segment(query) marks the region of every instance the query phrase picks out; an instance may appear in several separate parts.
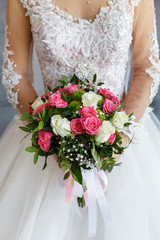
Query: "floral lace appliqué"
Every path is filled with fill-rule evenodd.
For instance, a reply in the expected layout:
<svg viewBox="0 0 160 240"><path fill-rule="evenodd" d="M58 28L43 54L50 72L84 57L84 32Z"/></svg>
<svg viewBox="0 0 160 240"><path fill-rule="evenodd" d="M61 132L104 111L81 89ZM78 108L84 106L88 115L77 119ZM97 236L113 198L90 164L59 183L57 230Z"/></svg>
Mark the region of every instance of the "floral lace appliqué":
<svg viewBox="0 0 160 240"><path fill-rule="evenodd" d="M150 96L149 95L150 100L150 104L153 100L153 99L157 93L158 92L158 88L160 83L160 69L159 52L159 47L157 38L156 21L156 20L155 17L153 21L154 31L152 35L153 46L150 49L150 54L149 58L151 65L151 67L147 69L146 68L146 73L148 73L153 81L151 85Z"/></svg>
<svg viewBox="0 0 160 240"><path fill-rule="evenodd" d="M14 70L16 66L16 65L13 60L12 61L9 57L14 55L13 51L8 50L11 46L10 42L9 44L9 40L7 37L7 32L8 28L6 25L5 33L6 31L5 38L5 47L3 55L4 59L4 63L2 71L3 72L2 76L3 76L2 80L2 84L3 84L7 92L8 101L12 104L15 109L16 107L16 105L19 104L18 99L18 89L15 93L13 90L13 89L18 83L19 85L19 80L22 79L22 76L16 73Z"/></svg>

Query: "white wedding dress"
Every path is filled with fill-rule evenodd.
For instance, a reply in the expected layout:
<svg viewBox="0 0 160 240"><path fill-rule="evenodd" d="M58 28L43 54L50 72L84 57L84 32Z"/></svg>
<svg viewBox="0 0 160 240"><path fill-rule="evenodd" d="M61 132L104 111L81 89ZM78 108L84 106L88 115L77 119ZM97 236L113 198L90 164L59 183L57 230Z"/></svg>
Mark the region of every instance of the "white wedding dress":
<svg viewBox="0 0 160 240"><path fill-rule="evenodd" d="M55 80L63 74L69 77L75 72L81 78L88 77L90 80L96 71L99 81L104 81L106 87L112 91L122 100L125 90L125 80L126 66L128 59L129 48L133 46L135 65L148 61L141 71L134 75L132 86L138 86L135 91L131 91L130 95L129 108L135 110L136 116L142 114L144 118L130 132L138 142L132 143L121 158L122 166L116 167L108 176L109 183L107 188L106 195L114 222L113 226L105 226L101 214L98 208L97 233L93 240L160 240L160 134L159 123L154 114L147 109L144 115L142 113L144 110L141 103L147 99L151 102L157 91L160 79L160 63L158 59L158 47L155 21L153 17L154 11L151 0L109 0L107 6L102 7L99 13L94 21L79 19L75 22L73 17L53 5L50 0L21 0L26 13L30 20L33 38L41 69L45 87L49 84L52 88L57 84ZM73 211L70 216L70 204L65 203L65 189L60 180L62 173L53 157L49 157L47 170L41 171L45 160L41 157L34 167L32 154L25 152L25 148L31 144L28 137L20 144L24 134L18 127L21 123L15 118L0 139L0 240L64 240L67 230L70 226L72 233L69 240L87 240L88 216L87 208L81 210L82 218ZM7 35L4 56L3 83L6 88L9 100L15 107L18 103L18 94L21 90L21 86L17 91L11 91L23 78L16 69L16 55L9 37L14 35L9 25L6 29ZM144 29L138 28L143 20L139 16L135 26L135 31L133 25L133 21L140 5L146 6L140 12L149 18L149 24L143 24ZM142 88L150 83L150 93ZM148 51L144 51L145 41L151 43L146 46ZM152 15L147 15L146 10ZM139 91L139 97L135 94ZM15 56L12 60L11 56Z"/></svg>

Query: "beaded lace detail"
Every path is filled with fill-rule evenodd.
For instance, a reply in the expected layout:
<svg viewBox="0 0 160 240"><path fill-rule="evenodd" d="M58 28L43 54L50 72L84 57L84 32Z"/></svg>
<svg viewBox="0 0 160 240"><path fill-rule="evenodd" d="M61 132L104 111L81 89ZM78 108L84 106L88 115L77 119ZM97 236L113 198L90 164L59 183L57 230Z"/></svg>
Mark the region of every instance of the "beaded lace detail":
<svg viewBox="0 0 160 240"><path fill-rule="evenodd" d="M108 1L108 7L102 7L99 13L93 21L82 19L78 18L78 22L74 22L72 16L52 4L51 1L47 1L44 7L44 1L27 1L21 0L21 1L27 9L31 22L33 36L41 68L45 86L49 85L54 86L57 84L55 80L63 74L67 75L69 78L74 72L87 75L90 79L93 73L97 73L99 81L104 81L105 83L104 87L110 88L122 101L125 83L124 79L129 48L132 41L132 28L134 12L134 6L136 6L140 0L132 1L130 4L128 0L116 0ZM87 73L91 73L91 76L89 77Z"/></svg>
<svg viewBox="0 0 160 240"><path fill-rule="evenodd" d="M9 57L14 55L13 51L7 49L11 47L11 45L7 37L8 31L7 33L8 28L6 25L5 34L5 42L4 57L4 63L2 71L3 72L2 76L3 76L2 80L2 84L3 84L7 92L8 101L12 104L15 109L18 103L19 105L18 98L18 90L15 92L13 92L13 88L18 84L20 79L22 79L22 76L18 74L14 71L14 69L16 66L16 65L13 60L12 61Z"/></svg>

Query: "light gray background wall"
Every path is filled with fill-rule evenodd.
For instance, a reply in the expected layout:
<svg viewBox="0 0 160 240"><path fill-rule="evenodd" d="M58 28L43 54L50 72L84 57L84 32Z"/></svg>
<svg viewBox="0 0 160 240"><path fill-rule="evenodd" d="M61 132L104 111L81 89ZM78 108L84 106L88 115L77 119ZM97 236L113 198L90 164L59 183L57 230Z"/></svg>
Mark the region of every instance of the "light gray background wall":
<svg viewBox="0 0 160 240"><path fill-rule="evenodd" d="M4 130L13 117L13 116L15 112L10 104L7 102L6 95L5 91L1 83L1 74L0 77L0 136ZM1 73L2 63L3 54L2 56L3 51L4 41L4 35L5 17L5 12L6 4L7 0L0 0L0 71ZM160 89L159 92L157 96L156 96L152 105L154 109L154 111L158 118L160 119ZM158 37L158 38L160 44L160 0L155 0L156 11L157 17Z"/></svg>

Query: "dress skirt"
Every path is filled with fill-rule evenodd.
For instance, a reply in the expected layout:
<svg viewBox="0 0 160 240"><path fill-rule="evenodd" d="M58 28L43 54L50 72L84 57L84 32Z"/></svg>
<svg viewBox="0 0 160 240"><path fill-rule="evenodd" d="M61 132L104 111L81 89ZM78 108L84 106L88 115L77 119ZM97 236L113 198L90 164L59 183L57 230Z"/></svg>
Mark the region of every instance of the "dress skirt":
<svg viewBox="0 0 160 240"><path fill-rule="evenodd" d="M70 240L87 240L88 226L88 208L80 209L82 216L81 218L76 212L71 211L70 203L65 203L65 188L61 180L63 174L56 161L56 156L50 156L48 159L48 166L43 172L42 169L45 160L40 157L36 165L33 164L33 155L25 151L25 147L30 146L30 137L26 138L21 144L20 142L25 134L18 127L20 123L15 118L10 124L0 140L0 240L64 240L67 231L71 228L71 233ZM97 230L96 237L90 239L95 240L160 240L160 136L159 123L154 114L150 112L150 117L146 119L143 135L141 141L136 144L132 144L126 149L124 154L121 158L122 166L114 168L112 172L108 174L108 186L105 194L108 201L114 224L110 226L105 226L103 220L99 207L98 209Z"/></svg>

